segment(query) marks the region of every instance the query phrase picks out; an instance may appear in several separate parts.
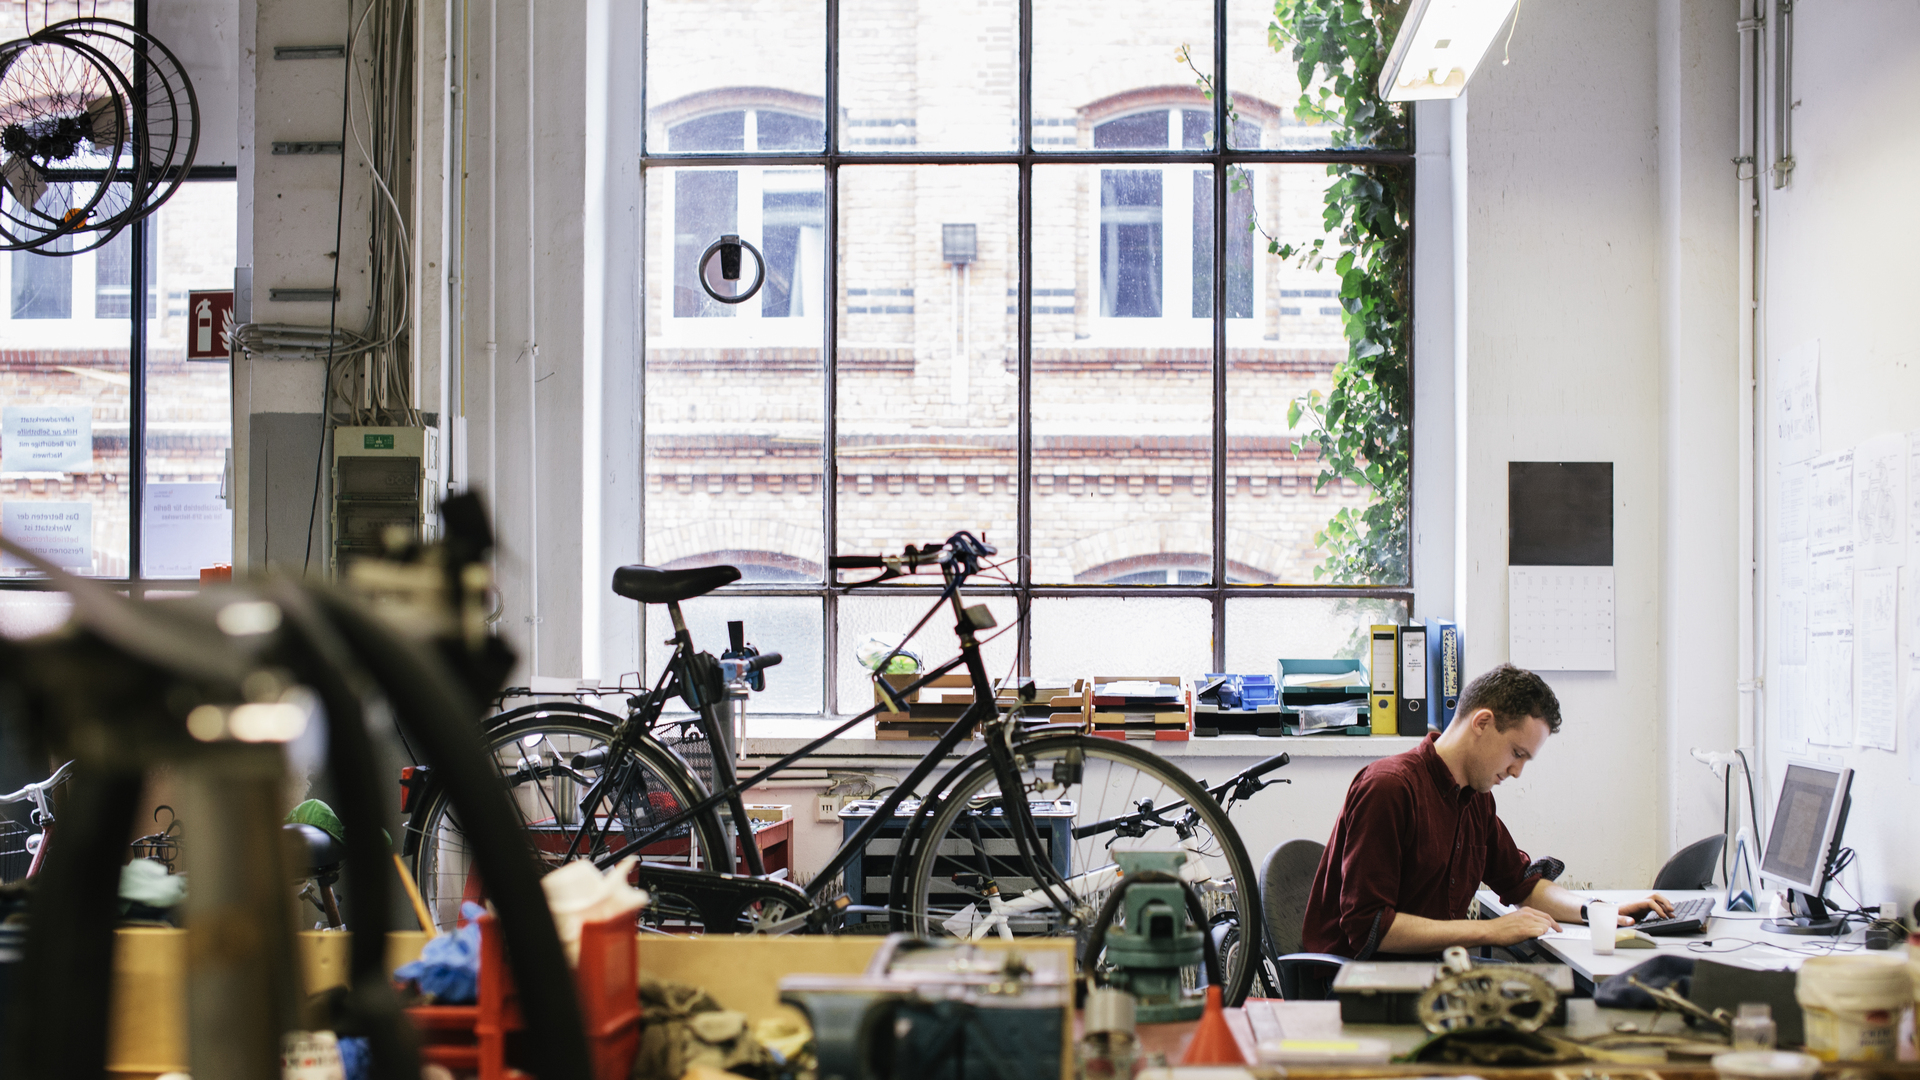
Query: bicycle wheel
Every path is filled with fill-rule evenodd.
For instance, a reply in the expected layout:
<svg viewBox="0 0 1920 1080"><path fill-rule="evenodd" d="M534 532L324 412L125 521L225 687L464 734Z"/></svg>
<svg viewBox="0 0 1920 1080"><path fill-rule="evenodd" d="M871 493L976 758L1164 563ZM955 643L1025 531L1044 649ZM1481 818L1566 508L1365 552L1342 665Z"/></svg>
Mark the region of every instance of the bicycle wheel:
<svg viewBox="0 0 1920 1080"><path fill-rule="evenodd" d="M1080 734L1035 738L1015 748L1020 779L1045 851L1073 888L1078 926L1067 923L1041 893L1021 895L1039 886L1022 861L1000 805L1001 791L985 753L970 758L922 825L905 881L906 896L894 898L894 906L906 908L908 928L931 937L1083 935L1117 877L1113 854L1118 851L1187 851L1194 884L1211 911L1257 912L1254 870L1242 843L1222 809L1193 779L1160 756L1123 742ZM1245 923L1238 946L1222 959L1227 1004L1240 1004L1249 990L1259 949L1258 923ZM1144 808L1160 810L1161 821L1075 838L1074 831L1137 813ZM1084 758L1076 781L1068 764L1071 754ZM1205 978L1197 964L1186 975L1191 986ZM1001 913L992 912L991 886L998 889Z"/></svg>
<svg viewBox="0 0 1920 1080"><path fill-rule="evenodd" d="M621 847L629 837L707 796L707 791L680 756L643 737L622 761L574 770L571 763L578 755L607 746L613 735L612 717L596 710L532 708L502 714L484 734L487 748L542 862L550 869L573 859L598 857ZM480 899L482 889L466 839L445 792L434 783L422 790L408 826L410 845L415 847L414 876L434 922L443 929L457 924L461 902ZM734 862L722 814L710 813L693 819L643 851L646 861L730 873ZM655 929L698 930L692 904L657 890L641 921ZM583 796L610 770L613 774L612 794L600 800L589 827L582 813Z"/></svg>

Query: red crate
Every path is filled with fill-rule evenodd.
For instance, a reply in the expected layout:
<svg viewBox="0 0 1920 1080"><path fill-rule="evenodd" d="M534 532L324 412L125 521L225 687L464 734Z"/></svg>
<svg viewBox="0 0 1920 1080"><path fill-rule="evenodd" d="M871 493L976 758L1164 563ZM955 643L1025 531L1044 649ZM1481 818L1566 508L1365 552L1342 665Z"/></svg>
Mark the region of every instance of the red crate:
<svg viewBox="0 0 1920 1080"><path fill-rule="evenodd" d="M508 1036L525 1028L496 920L490 913L481 917L481 961L477 1005L417 1006L405 1010L420 1034L422 1062L440 1064L457 1073L477 1073L481 1080L516 1080L530 1074L508 1062ZM638 1049L640 1022L634 928L631 914L583 925L580 963L574 975L596 1080L626 1080Z"/></svg>

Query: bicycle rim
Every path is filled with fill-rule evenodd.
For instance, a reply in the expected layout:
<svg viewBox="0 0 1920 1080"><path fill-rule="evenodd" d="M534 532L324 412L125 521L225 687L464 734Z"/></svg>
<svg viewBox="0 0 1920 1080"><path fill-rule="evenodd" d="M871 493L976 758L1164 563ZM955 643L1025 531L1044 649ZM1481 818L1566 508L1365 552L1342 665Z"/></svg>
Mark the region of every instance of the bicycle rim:
<svg viewBox="0 0 1920 1080"><path fill-rule="evenodd" d="M646 738L637 743L621 763L575 771L569 766L574 756L608 745L613 726L588 716L534 712L488 730L486 745L543 865L549 870L577 858L595 858L621 847L632 828L643 830L705 797L706 791L679 758ZM436 785L423 792L423 804L408 827L417 833L414 875L434 922L443 929L456 925L462 902L480 900L482 888L466 838L444 792ZM709 813L693 819L644 851L645 860L696 869L731 870L721 818ZM691 929L691 906L672 896L655 895L641 922L659 929ZM583 838L581 804L588 789L610 769L616 770L614 793L599 800L591 830Z"/></svg>
<svg viewBox="0 0 1920 1080"><path fill-rule="evenodd" d="M1082 936L1109 891L1102 880L1081 876L1112 868L1114 852L1184 850L1203 872L1194 883L1210 911L1260 912L1252 891L1256 877L1243 845L1223 811L1195 781L1165 759L1124 742L1080 735L1037 738L1016 747L1019 771L1043 846L1059 869L1064 849L1064 876L1076 886L1074 905L1080 926L1069 925L1051 905L988 922L990 899L981 883L990 878L1006 902L1039 885L1020 858L998 803L1000 794L990 761L982 755L959 767L965 770L925 823L905 884L907 895L894 900L909 911L908 927L928 937L1068 935ZM1183 839L1173 827L1151 827L1143 836L1103 835L1074 840L1070 829L1136 812L1143 799L1160 808L1182 801L1186 806L1165 816L1186 824L1189 835ZM1232 1005L1242 1001L1251 985L1258 930L1243 931L1242 946L1223 959L1225 1000ZM1080 783L1056 782L1053 771L1074 749L1085 756ZM1203 980L1200 964L1187 973L1190 984Z"/></svg>

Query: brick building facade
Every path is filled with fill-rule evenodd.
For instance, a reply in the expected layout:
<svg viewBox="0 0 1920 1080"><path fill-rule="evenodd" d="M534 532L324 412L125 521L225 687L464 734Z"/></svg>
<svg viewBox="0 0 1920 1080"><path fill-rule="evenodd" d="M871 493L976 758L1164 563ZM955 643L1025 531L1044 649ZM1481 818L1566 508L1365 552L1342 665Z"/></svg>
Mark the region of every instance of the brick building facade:
<svg viewBox="0 0 1920 1080"><path fill-rule="evenodd" d="M1212 575L1212 168L1206 164L1107 164L1034 166L1031 378L1033 578L1036 583L1200 583ZM666 566L729 559L760 580L819 580L824 552L822 491L825 178L817 165L650 168L647 183L647 559ZM838 549L849 553L893 549L967 527L1011 543L1018 501L1017 169L1003 163L840 167L835 394ZM1312 537L1341 506L1363 505L1368 494L1348 484L1314 490L1319 463L1285 422L1288 403L1329 381L1345 351L1335 275L1272 256L1247 222L1294 244L1324 236L1325 165L1250 164L1234 181L1227 212L1227 559L1230 581L1307 582L1321 556ZM1016 148L1016 4L842 0L840 143L848 152L1008 152ZM649 152L819 153L824 133L824 36L809 0L732 0L697 4L657 1L650 6ZM1035 150L1180 150L1210 146L1211 106L1177 51L1211 72L1211 2L1128 0L1108 5L1035 5L1032 138ZM1265 7L1234 3L1229 21L1236 148L1325 146L1324 134L1293 119L1294 67L1269 48ZM761 248L768 278L759 295L733 309L702 296L694 267L710 242L733 231Z"/></svg>

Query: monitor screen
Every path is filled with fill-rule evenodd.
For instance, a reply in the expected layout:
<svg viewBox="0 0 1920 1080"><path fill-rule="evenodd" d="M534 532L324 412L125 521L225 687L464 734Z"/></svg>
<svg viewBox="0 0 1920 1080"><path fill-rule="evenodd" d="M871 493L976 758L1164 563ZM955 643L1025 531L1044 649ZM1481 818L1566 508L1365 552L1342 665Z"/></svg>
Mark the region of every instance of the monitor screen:
<svg viewBox="0 0 1920 1080"><path fill-rule="evenodd" d="M1789 765L1778 801L1761 868L1763 874L1817 895L1825 883L1821 876L1852 770Z"/></svg>

